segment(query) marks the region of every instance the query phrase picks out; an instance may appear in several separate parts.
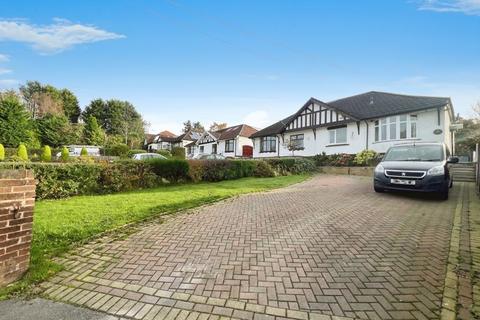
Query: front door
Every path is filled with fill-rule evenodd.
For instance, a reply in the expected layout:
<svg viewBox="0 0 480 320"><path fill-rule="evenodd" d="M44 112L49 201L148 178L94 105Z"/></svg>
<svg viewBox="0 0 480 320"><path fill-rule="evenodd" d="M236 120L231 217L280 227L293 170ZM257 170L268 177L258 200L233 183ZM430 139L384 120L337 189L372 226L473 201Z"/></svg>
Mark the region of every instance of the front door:
<svg viewBox="0 0 480 320"><path fill-rule="evenodd" d="M212 154L217 154L217 144L213 144L212 147Z"/></svg>

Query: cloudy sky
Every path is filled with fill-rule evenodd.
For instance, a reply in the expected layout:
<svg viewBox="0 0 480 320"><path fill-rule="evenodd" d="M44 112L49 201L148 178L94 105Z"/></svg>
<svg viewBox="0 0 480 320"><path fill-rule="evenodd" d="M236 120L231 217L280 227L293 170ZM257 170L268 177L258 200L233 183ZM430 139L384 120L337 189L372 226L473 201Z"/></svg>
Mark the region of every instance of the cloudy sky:
<svg viewBox="0 0 480 320"><path fill-rule="evenodd" d="M480 99L480 0L359 0L302 1L298 0L268 1L245 0L217 1L191 0L31 1L16 0L3 5L0 14L0 89L14 88L28 80L37 80L62 88L69 88L77 94L83 107L95 98L117 98L131 101L151 124L150 131L156 132L167 129L178 133L184 120L199 120L205 124L215 121L232 125L244 122L259 127L265 126L294 112L312 96L325 102L346 96L373 90L422 95L451 96L457 113L467 116L471 115L471 106Z"/></svg>

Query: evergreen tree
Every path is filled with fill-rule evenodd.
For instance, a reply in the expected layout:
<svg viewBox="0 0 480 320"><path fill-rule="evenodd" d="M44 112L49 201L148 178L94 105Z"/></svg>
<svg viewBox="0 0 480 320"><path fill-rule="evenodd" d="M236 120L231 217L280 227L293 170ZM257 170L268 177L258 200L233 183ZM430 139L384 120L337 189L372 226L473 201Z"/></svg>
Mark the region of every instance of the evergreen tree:
<svg viewBox="0 0 480 320"><path fill-rule="evenodd" d="M5 150L3 145L1 143L0 146L0 161L3 161L5 158Z"/></svg>
<svg viewBox="0 0 480 320"><path fill-rule="evenodd" d="M24 161L28 161L29 160L28 155L27 149L25 145L23 143L18 146L17 153L18 158L19 158Z"/></svg>
<svg viewBox="0 0 480 320"><path fill-rule="evenodd" d="M45 145L42 150L41 159L42 162L51 162L52 157L51 152L51 148L47 145Z"/></svg>
<svg viewBox="0 0 480 320"><path fill-rule="evenodd" d="M8 147L15 147L22 143L31 144L35 139L35 133L33 129L33 125L30 117L24 106L20 101L18 96L11 94L0 94L0 142Z"/></svg>
<svg viewBox="0 0 480 320"><path fill-rule="evenodd" d="M98 124L97 120L94 116L90 116L86 119L84 129L84 138L86 143L92 145L101 145L104 143L104 139L105 135L103 131L99 125Z"/></svg>
<svg viewBox="0 0 480 320"><path fill-rule="evenodd" d="M70 157L68 149L65 147L63 147L61 151L61 158L62 162L67 162L69 159L69 155Z"/></svg>

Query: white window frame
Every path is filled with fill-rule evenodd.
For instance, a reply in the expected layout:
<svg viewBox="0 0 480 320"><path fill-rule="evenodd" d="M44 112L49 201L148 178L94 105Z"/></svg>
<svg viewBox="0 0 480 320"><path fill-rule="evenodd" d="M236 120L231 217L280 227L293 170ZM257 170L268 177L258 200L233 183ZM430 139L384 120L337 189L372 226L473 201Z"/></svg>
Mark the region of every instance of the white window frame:
<svg viewBox="0 0 480 320"><path fill-rule="evenodd" d="M348 142L348 133L347 126L341 126L343 127L339 127L328 129L329 133L329 144L332 145L343 144L347 144ZM345 141L338 141L338 131L341 130L345 130Z"/></svg>
<svg viewBox="0 0 480 320"><path fill-rule="evenodd" d="M403 114L403 115L387 117L378 119L374 121L374 142L382 142L400 140L416 139L418 136L418 125L417 127L418 118L417 114ZM405 129L404 134L405 134L402 138L402 127L406 128ZM393 136L392 133L396 133Z"/></svg>

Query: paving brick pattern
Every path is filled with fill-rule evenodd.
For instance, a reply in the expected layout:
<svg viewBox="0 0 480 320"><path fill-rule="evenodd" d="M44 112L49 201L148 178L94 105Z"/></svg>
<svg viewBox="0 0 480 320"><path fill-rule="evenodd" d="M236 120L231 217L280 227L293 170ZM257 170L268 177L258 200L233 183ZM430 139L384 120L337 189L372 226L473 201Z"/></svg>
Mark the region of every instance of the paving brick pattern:
<svg viewBox="0 0 480 320"><path fill-rule="evenodd" d="M243 319L352 319L439 319L452 225L459 189L454 187L449 201L394 194L374 194L370 178L346 176L317 176L307 182L271 192L243 196L171 218L163 223L150 222L138 232L122 240L111 241L108 237L84 247L63 259L66 270L44 285L46 296L127 318L148 319L180 318L197 319L228 317Z"/></svg>

